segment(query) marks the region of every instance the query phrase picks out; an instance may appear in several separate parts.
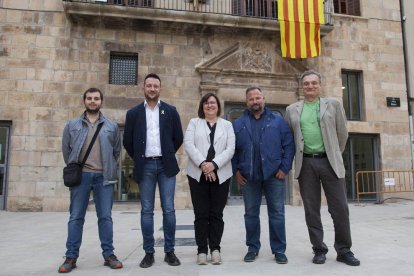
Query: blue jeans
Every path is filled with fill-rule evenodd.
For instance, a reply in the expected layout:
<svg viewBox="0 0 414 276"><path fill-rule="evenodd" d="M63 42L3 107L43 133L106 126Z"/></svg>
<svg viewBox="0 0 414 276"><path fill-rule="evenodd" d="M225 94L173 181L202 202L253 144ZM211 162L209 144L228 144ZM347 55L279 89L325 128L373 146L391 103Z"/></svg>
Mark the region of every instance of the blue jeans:
<svg viewBox="0 0 414 276"><path fill-rule="evenodd" d="M260 238L260 209L262 198L262 191L264 192L266 200L269 220L269 235L272 254L279 253L285 253L286 249L285 220L284 198L285 196L284 180L279 180L275 178L273 178L259 182L249 182L241 187L245 208L245 216L244 214L246 233L246 244L248 247L248 252L253 252L258 253L261 247Z"/></svg>
<svg viewBox="0 0 414 276"><path fill-rule="evenodd" d="M155 253L154 246L154 207L156 184L158 184L163 215L164 247L164 252L170 252L174 251L175 241L176 219L174 205L174 196L176 180L175 176L171 177L167 177L164 171L164 167L161 159L146 159L144 163L143 174L143 178L139 184L141 204L141 226L143 238L143 248L146 253Z"/></svg>
<svg viewBox="0 0 414 276"><path fill-rule="evenodd" d="M111 215L113 195L113 185L103 185L103 175L100 173L82 172L82 181L80 185L72 188L70 188L70 216L68 224L68 235L66 245L67 250L65 256L71 258L78 258L80 246L82 241L83 227L85 220L85 216L90 196L91 189L93 192L93 199L95 204L98 221L98 228L103 257L105 258L113 254L113 224Z"/></svg>

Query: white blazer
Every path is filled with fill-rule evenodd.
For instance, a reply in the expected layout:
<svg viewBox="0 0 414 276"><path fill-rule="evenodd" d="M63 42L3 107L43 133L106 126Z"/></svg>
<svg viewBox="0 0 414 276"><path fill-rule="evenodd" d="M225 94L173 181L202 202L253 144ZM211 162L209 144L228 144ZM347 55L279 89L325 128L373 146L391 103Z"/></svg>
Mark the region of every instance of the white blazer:
<svg viewBox="0 0 414 276"><path fill-rule="evenodd" d="M201 168L199 167L202 162L206 160L207 155L210 144L210 130L205 119L197 118L190 119L190 121L184 136L184 147L188 157L188 162L186 168L187 175L199 181L202 174ZM235 150L235 134L231 122L218 117L214 138L214 144L215 156L213 160L218 166L217 172L220 184L233 176L231 161Z"/></svg>

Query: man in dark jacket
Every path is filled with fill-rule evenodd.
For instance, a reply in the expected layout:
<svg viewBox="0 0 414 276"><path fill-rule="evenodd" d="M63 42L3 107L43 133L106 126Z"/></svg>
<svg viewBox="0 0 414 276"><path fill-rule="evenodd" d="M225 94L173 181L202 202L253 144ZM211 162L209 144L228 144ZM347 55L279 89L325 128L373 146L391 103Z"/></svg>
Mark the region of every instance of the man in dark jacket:
<svg viewBox="0 0 414 276"><path fill-rule="evenodd" d="M257 87L251 87L246 90L246 102L248 109L244 111L243 115L234 122L234 129L236 137L236 148L232 162L236 180L241 186L245 207L245 213L246 243L248 251L244 258L244 262L253 262L258 255L261 246L260 241L260 221L259 217L262 198L262 192L264 192L268 210L270 243L271 249L277 263L284 264L288 262L285 252L286 247L284 202L285 194L285 178L291 168L295 150L292 133L282 116L274 113L265 106L265 99L261 89Z"/></svg>
<svg viewBox="0 0 414 276"><path fill-rule="evenodd" d="M158 75L151 73L145 77L143 90L145 97L145 102L127 111L125 124L123 144L128 154L134 161L134 179L139 185L141 204L141 226L143 238L143 248L146 254L140 264L142 268L150 267L154 262L154 227L153 216L156 184L158 183L163 214L164 244L165 260L169 265L178 266L180 262L174 253L176 222L174 203L174 196L176 181L176 176L179 171L179 166L175 154L183 142L183 133L179 115L175 107L159 100L161 89L161 81Z"/></svg>

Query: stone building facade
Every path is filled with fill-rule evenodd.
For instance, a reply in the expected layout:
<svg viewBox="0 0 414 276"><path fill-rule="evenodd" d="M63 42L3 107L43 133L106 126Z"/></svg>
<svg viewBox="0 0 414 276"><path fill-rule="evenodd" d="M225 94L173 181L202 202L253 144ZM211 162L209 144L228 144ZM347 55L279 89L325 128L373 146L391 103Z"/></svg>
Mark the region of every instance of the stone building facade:
<svg viewBox="0 0 414 276"><path fill-rule="evenodd" d="M66 121L81 114L83 110L82 95L88 87L99 87L104 93L104 114L118 123L122 129L127 110L143 101L142 80L147 73L154 72L161 76L163 91L160 98L178 107L184 131L191 117L197 116L198 103L202 94L211 91L217 93L223 104L226 118L231 118L244 104L246 86L259 85L265 92L267 104L283 113L284 107L302 98L297 79L305 69L317 69L323 76L323 95L344 100L344 84L348 78L356 80L358 116L347 123L351 134L346 161L350 174L347 179L350 200L355 196L353 171L370 168L388 170L410 169L412 164L399 4L398 0L376 1L360 0L360 16L332 14L332 25L322 26L322 55L314 58L293 60L282 58L280 54L279 27L277 20L238 17L233 15L201 14L96 3L80 3L57 0L0 0L0 125L8 129L7 144L3 144L4 162L3 208L13 211L47 211L68 210L69 192L62 182L61 134ZM136 85L123 85L109 84L110 58L113 53L132 53L138 56L138 81ZM187 158L182 147L177 155L182 170L177 177L176 208L191 208L191 201L184 168ZM301 204L297 181L291 175L287 184L287 204ZM400 98L400 107L388 107L386 97ZM129 189L136 190L131 183L127 172L119 177ZM123 156L124 165L128 163L128 157ZM118 200L129 200L121 195ZM129 199L137 196L131 192Z"/></svg>

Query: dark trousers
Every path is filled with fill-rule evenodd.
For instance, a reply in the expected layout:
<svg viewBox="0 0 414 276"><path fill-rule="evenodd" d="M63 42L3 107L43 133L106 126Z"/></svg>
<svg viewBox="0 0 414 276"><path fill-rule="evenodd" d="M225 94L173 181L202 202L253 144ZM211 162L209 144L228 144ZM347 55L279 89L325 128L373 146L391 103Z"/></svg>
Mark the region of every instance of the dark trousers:
<svg viewBox="0 0 414 276"><path fill-rule="evenodd" d="M352 244L350 228L349 213L346 194L346 186L344 178L338 178L332 168L327 158L310 158L304 157L301 172L298 179L305 212L305 216L311 243L315 253L327 253L328 249L326 245L323 241L324 237L324 233L320 215L321 199L321 182L327 200L328 210L333 220L335 235L334 247L338 255L344 254L350 251Z"/></svg>
<svg viewBox="0 0 414 276"><path fill-rule="evenodd" d="M194 223L195 231L195 238L198 248L198 253L208 253L208 248L210 248L210 252L221 249L220 244L224 229L223 211L227 201L230 179L221 184L217 181L213 183L205 181L204 176L201 176L200 182L188 176L188 178L195 217Z"/></svg>

